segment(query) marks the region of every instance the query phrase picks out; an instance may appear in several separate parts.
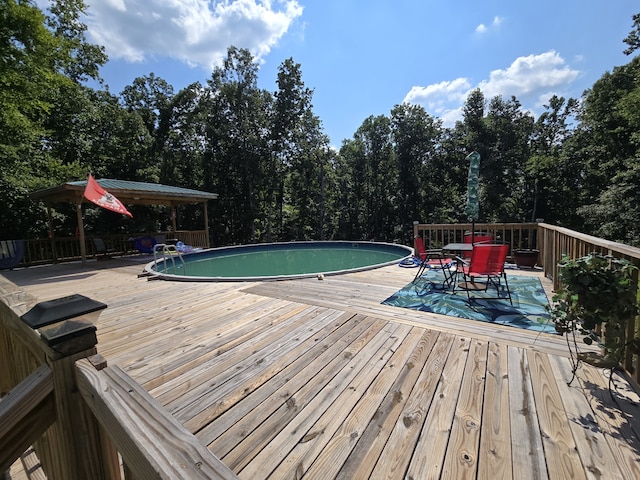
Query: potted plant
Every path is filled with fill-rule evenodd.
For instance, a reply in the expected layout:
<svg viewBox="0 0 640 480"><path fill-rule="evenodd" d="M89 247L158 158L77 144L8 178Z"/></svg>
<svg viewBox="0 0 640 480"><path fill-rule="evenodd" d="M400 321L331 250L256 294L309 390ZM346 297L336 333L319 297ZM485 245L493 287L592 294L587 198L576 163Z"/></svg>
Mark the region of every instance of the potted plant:
<svg viewBox="0 0 640 480"><path fill-rule="evenodd" d="M513 249L513 258L516 264L520 268L533 268L537 263L539 252L539 250L535 249L521 248L523 249Z"/></svg>
<svg viewBox="0 0 640 480"><path fill-rule="evenodd" d="M627 338L627 322L635 322L635 318L638 313L638 288L634 274L637 268L628 261L593 253L577 259L571 259L565 256L559 264L561 285L552 298L554 306L550 310L551 316L559 333L578 333L583 335L583 339L586 344L599 343L602 349L602 355L578 354L578 359L600 367L615 368L621 363L627 347L637 344L637 340Z"/></svg>

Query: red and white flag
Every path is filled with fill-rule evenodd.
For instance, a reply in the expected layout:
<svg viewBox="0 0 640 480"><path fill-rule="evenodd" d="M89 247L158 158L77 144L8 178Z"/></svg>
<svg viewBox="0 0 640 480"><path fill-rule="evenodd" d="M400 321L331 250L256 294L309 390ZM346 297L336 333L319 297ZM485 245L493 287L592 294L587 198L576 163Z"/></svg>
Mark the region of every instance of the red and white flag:
<svg viewBox="0 0 640 480"><path fill-rule="evenodd" d="M102 188L90 173L89 175L84 193L84 198L99 206L118 213L126 215L132 218L133 216L117 198Z"/></svg>

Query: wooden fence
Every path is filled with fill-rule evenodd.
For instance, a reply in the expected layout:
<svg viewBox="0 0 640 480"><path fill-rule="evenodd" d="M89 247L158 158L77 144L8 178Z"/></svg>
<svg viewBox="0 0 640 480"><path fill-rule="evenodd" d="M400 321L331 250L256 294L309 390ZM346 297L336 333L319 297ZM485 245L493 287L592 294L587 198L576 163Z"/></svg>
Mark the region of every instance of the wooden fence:
<svg viewBox="0 0 640 480"><path fill-rule="evenodd" d="M478 234L490 234L494 239L510 244L510 253L515 249L538 249L538 239L539 223L533 223L479 223L474 225L474 231ZM422 224L414 221L414 236L421 236L427 248L440 248L449 243L459 243L463 242L465 235L471 232L472 224Z"/></svg>
<svg viewBox="0 0 640 480"><path fill-rule="evenodd" d="M0 277L0 407L0 475L32 444L39 457L44 471L50 480L157 479L237 479L232 472L120 368L108 366L96 350L95 331L65 340L52 346L43 340L39 331L31 328L20 318L36 304L36 300L4 278ZM64 332L72 318L54 325Z"/></svg>
<svg viewBox="0 0 640 480"><path fill-rule="evenodd" d="M22 266L29 266L80 260L81 252L79 239L74 237L56 237L52 239L32 239L24 241L25 248L24 257L21 263ZM173 231L149 233L119 234L102 235L98 237L104 241L112 255L129 255L138 253L133 244L133 240L138 237L152 237L165 240L180 240L186 245L203 248L209 248L209 242L206 230L186 231ZM99 256L93 241L94 236L87 236L85 242L86 253L89 258Z"/></svg>

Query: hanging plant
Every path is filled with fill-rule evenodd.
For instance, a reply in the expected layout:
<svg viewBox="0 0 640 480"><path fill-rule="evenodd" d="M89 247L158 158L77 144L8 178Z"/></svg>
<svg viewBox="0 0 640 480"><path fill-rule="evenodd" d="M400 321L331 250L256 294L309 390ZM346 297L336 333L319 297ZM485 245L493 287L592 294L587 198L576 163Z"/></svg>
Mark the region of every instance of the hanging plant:
<svg viewBox="0 0 640 480"><path fill-rule="evenodd" d="M596 366L613 368L619 365L623 358L626 348L638 342L637 338L627 340L627 323L634 322L638 311L637 301L638 289L634 273L638 267L623 259L593 253L577 259L571 259L565 256L559 264L561 287L553 296L554 305L551 309L551 316L559 333L577 332L583 335L584 342L588 344L596 342L601 346L603 354L596 359L592 354L581 354L578 358Z"/></svg>

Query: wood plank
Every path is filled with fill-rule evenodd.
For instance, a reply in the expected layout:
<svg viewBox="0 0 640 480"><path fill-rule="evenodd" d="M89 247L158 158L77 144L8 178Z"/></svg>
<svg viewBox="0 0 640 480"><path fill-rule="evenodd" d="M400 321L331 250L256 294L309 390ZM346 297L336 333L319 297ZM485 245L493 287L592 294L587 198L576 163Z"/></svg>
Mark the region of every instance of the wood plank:
<svg viewBox="0 0 640 480"><path fill-rule="evenodd" d="M239 473L268 469L319 478L368 478L373 467L382 477L401 470L407 458L395 459L397 452L409 454L406 478L479 478L489 476L512 478L640 478L638 437L640 416L628 383L617 380L616 404L607 390L607 379L599 370L581 369L578 374L580 388L563 384L568 354L564 337L382 305L381 301L410 282L414 272L395 266L340 276L279 282L208 283L152 282L136 278L140 267L109 262L112 267L85 268L69 265L5 272L20 283L19 293L43 300L78 292L109 304L98 320L98 348L110 364L121 367L159 398L170 399L176 386L181 389L172 406L182 410L181 422L198 431L198 440ZM386 343L394 349L387 361L411 349L411 362L424 357L425 340L440 336L455 337L435 388L424 390L423 404L412 406L406 393L399 402L396 392L417 388L416 370L402 375L375 356ZM417 436L409 429L410 439L399 434L405 407L410 414L416 407L423 426ZM302 333L306 324L315 331L301 339L290 335L296 329ZM411 333L394 343L393 328L402 328ZM500 450L496 445L505 440L506 424L511 432L510 446ZM350 319L335 327L323 323L320 318ZM419 346L410 348L416 331L425 331ZM511 477L508 472L507 449L511 448ZM389 459L376 465L379 456ZM543 279L547 293L550 283Z"/></svg>
<svg viewBox="0 0 640 480"><path fill-rule="evenodd" d="M537 352L528 352L527 358L529 363L535 400L540 424L545 452L546 461L550 479L570 478L575 479L582 479L586 478L585 470L577 453L576 446L564 409L562 400L548 356Z"/></svg>
<svg viewBox="0 0 640 480"><path fill-rule="evenodd" d="M485 383L484 402L482 417L481 437L482 441L479 452L478 467L478 478L509 478L512 474L512 451L508 378L508 361L507 347L490 342L487 359L487 371Z"/></svg>
<svg viewBox="0 0 640 480"><path fill-rule="evenodd" d="M350 373L356 373L363 357L359 352L372 344L381 345L389 331L386 322L376 321L364 333L360 335L327 364L315 364L310 368L304 370L290 381L292 385L290 389L285 388L284 394L274 395L267 401L276 403L280 406L268 417L251 418L249 423L243 421L242 439L224 437L232 442L232 446L226 445L221 446L216 441L211 447L229 467L240 469L250 461L274 439L284 426L288 424L314 401L322 403L322 397L332 399L329 386L340 385L350 378ZM225 454L217 453L221 450L227 450ZM301 383L301 388L295 389ZM354 357L358 359L354 364Z"/></svg>
<svg viewBox="0 0 640 480"><path fill-rule="evenodd" d="M53 375L47 364L41 366L14 388L4 397L0 401L0 472L4 472L52 425L56 418L55 407L53 395Z"/></svg>
<svg viewBox="0 0 640 480"><path fill-rule="evenodd" d="M443 370L441 379L436 391L412 459L407 471L405 478L414 480L432 478L442 478L441 474L448 445L458 397L462 383L464 370L470 349L470 339L456 337L449 354L448 360ZM344 477L345 480L351 477Z"/></svg>
<svg viewBox="0 0 640 480"><path fill-rule="evenodd" d="M229 452L222 449L221 444L235 445L244 438L246 425L255 425L271 415L297 391L307 383L308 379L318 374L317 365L329 365L376 322L374 318L344 313L350 320L317 342L312 338L313 343L296 361L289 364L271 379L249 394L234 408L226 411L196 434L202 443L209 446L219 457ZM232 437L238 440L226 442L222 437ZM330 376L325 368L322 375Z"/></svg>
<svg viewBox="0 0 640 480"><path fill-rule="evenodd" d="M326 323L331 323L339 317L341 312L315 309L301 316L290 328L272 329L249 339L239 347L226 352L215 359L199 366L191 371L186 383L175 386L157 397L178 419L182 419L188 427L197 430L226 408L225 396L236 385L249 377L265 371L274 359L293 350L324 327ZM198 416L202 411L218 402L223 402L213 411L209 411L204 418ZM212 389L219 393L213 396ZM187 397L182 394L188 392Z"/></svg>
<svg viewBox="0 0 640 480"><path fill-rule="evenodd" d="M210 383L213 371L217 374L227 374L227 369L235 367L234 361L242 361L248 357L247 352L252 352L255 358L257 352L270 346L273 341L277 344L282 334L287 334L289 338L293 338L298 331L304 331L306 323L311 321L322 322L329 315L335 312L321 308L308 306L287 319L284 327L267 322L275 328L266 328L244 334L239 342L234 342L230 348L223 348L213 356L208 356L204 361L199 362L190 369L186 377L180 376L164 383L150 392L164 404L169 406L186 392L192 392L193 388L204 383ZM232 341L233 337L229 338L222 334L224 339ZM296 332L288 331L296 328ZM219 335L215 333L214 338Z"/></svg>
<svg viewBox="0 0 640 480"><path fill-rule="evenodd" d="M553 370L577 448L578 453L584 466L588 478L601 478L606 473L606 477L615 480L621 480L626 477L620 472L617 466L618 462L611 462L611 458L617 457L609 448L604 434L597 422L597 414L593 412L590 404L583 391L579 381L575 380L570 387L566 381L572 377L571 364L567 359L551 358L550 360Z"/></svg>
<svg viewBox="0 0 640 480"><path fill-rule="evenodd" d="M274 296L292 301L311 303L321 306L334 307L339 306L344 309L359 310L366 309L369 313L378 317L411 325L435 329L439 331L455 333L462 336L470 336L483 341L498 341L522 347L568 357L565 340L561 336L471 320L416 311L381 304L382 301L410 282L411 278L403 278L400 285L386 285L380 292L369 283L361 284L354 282L352 275L336 277L326 277L322 283L309 279L284 284L266 283L253 285L245 290L256 294Z"/></svg>
<svg viewBox="0 0 640 480"><path fill-rule="evenodd" d="M185 338L181 336L179 345L169 345L164 349L158 349L165 355L154 355L153 358L146 357L144 363L131 365L127 370L131 375L134 370L134 377L148 390L152 390L180 376L188 373L200 364L240 345L252 336L272 328L276 323L285 321L301 313L307 306L298 304L286 303L276 310L264 312L256 317L243 317L236 322L229 324L211 326L210 321L202 329L192 333Z"/></svg>
<svg viewBox="0 0 640 480"><path fill-rule="evenodd" d="M406 364L406 368L402 371L381 402L365 429L358 437L355 446L351 446L352 450L343 464L337 462L333 467L339 467L335 477L341 479L368 478L386 444L389 435L401 414L404 406L422 370L422 366L426 363L440 334L432 331L425 331L419 343ZM328 448L338 451L340 447L346 447L333 439ZM314 465L308 475L312 476L320 474L318 466Z"/></svg>
<svg viewBox="0 0 640 480"><path fill-rule="evenodd" d="M486 373L487 355L488 344L474 340L470 346L468 360L464 371L463 382L452 426L449 444L442 471L442 478L469 479L476 479L477 468L484 386L484 381Z"/></svg>
<svg viewBox="0 0 640 480"><path fill-rule="evenodd" d="M604 435L609 448L610 456L607 460L607 473L609 465L614 464L620 471L624 479L640 478L640 439L638 432L640 413L640 396L626 383L620 378L611 386L616 388L612 393L609 389L609 370L598 369L589 365L582 365L578 373L578 377L580 388L590 405L593 416L588 418L589 421L595 420L599 429ZM581 455L590 455L588 450Z"/></svg>
<svg viewBox="0 0 640 480"><path fill-rule="evenodd" d="M513 461L513 478L525 478L533 480L549 480L546 466L543 446L531 381L529 367L525 350L513 347L508 347L508 363L509 387L511 435L511 449Z"/></svg>
<svg viewBox="0 0 640 480"><path fill-rule="evenodd" d="M306 325L305 335L300 334L288 341L283 337L277 349L265 349L246 359L247 368L241 368L246 364L241 362L234 362L241 367L231 371L233 375L223 385L217 387L215 393L205 394L206 401L192 402L187 409L175 413L177 417L183 416L188 419L184 423L186 427L193 431L197 431L235 404L262 384L270 380L289 364L297 360L308 347L305 340L316 341L320 338L319 334L324 327L319 324L316 330ZM328 323L340 317L342 312L334 312L323 319ZM337 323L333 323L325 329L332 332L343 323L344 319ZM228 376L217 377L221 382Z"/></svg>

